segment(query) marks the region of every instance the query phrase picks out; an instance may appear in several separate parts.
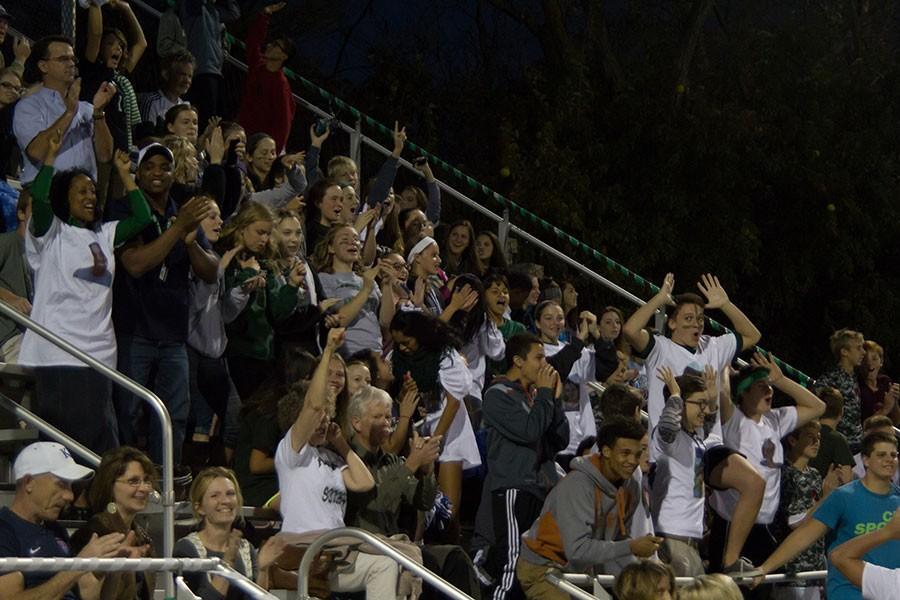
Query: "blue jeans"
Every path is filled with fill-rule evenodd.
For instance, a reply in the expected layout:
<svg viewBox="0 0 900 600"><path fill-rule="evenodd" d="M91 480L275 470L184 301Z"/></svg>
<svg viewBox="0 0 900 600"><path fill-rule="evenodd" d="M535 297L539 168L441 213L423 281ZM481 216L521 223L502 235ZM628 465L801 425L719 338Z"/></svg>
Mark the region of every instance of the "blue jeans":
<svg viewBox="0 0 900 600"><path fill-rule="evenodd" d="M118 368L123 374L151 390L163 401L171 417L173 434L173 458L175 465L180 462L189 408L189 363L185 343L161 342L137 336L119 335L118 340ZM122 388L117 388L115 396L117 413L119 417L119 436L122 444L136 446L145 402ZM151 457L158 465L162 463L162 430L155 413L150 412L148 449Z"/></svg>

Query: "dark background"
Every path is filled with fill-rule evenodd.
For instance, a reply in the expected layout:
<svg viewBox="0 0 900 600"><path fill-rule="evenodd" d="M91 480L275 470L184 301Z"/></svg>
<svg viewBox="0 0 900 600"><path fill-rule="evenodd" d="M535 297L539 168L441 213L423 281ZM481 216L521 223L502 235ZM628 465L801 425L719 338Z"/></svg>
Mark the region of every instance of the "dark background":
<svg viewBox="0 0 900 600"><path fill-rule="evenodd" d="M807 1L671 0L636 2L588 0L414 0L303 0L279 12L272 30L292 34L299 48L293 69L385 124L405 123L412 141L658 284L667 270L676 273L676 291L694 290L700 272L717 273L733 299L763 331L762 345L812 376L820 374L829 360L827 340L833 328L854 327L885 346L889 367L900 359L900 332L892 324L900 312L898 218L898 22L894 1L882 0ZM58 30L58 0L2 0L20 28L34 36ZM572 250L572 255L644 298L649 289ZM582 284L581 305L596 309L610 302L631 310L626 301ZM138 91L152 88L154 53L150 50L134 78ZM480 227L494 227L445 197L445 223L464 215ZM310 115L300 112L291 142L299 150L307 145ZM544 263L555 276L566 270L520 243L518 259ZM326 144L325 158L346 151L347 137L338 135ZM244 18L229 28L240 38L255 7L244 1ZM565 246L534 225L515 218L515 222L565 250ZM366 153L363 177L373 176L382 159ZM156 23L135 7L153 46ZM228 70L234 102L242 84L239 72ZM464 191L472 190L438 169L436 175ZM328 103L300 86L303 96L325 108ZM397 188L416 179L401 173ZM491 198L473 195L497 211ZM368 129L386 145L389 137Z"/></svg>

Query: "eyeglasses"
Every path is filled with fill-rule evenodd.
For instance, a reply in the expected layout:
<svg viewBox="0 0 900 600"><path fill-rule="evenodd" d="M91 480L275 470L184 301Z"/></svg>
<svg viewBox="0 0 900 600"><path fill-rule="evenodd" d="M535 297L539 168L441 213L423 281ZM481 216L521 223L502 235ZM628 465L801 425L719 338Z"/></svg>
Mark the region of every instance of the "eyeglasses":
<svg viewBox="0 0 900 600"><path fill-rule="evenodd" d="M397 270L409 270L409 266L404 262L399 262L395 263L389 262L385 262L384 265Z"/></svg>
<svg viewBox="0 0 900 600"><path fill-rule="evenodd" d="M136 489L142 486L153 488L153 483L152 479L148 478L140 479L142 478L134 477L126 480L122 479L114 480L118 483L122 483Z"/></svg>
<svg viewBox="0 0 900 600"><path fill-rule="evenodd" d="M79 62L78 58L72 55L58 56L60 57L49 58L43 59L46 61L56 62L63 63L68 63L72 64L77 65Z"/></svg>

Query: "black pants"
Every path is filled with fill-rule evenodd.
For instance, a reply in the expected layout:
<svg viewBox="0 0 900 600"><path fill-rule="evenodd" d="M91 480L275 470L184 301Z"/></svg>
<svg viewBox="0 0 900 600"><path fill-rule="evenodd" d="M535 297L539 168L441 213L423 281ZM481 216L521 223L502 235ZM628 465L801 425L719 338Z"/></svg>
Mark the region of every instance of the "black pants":
<svg viewBox="0 0 900 600"><path fill-rule="evenodd" d="M485 566L486 570L497 582L491 596L492 600L503 600L507 599L524 600L525 596L516 578L515 569L519 554L522 534L529 529L540 514L543 503L541 499L525 491L514 489L491 492L492 509L495 537L495 544L491 547Z"/></svg>
<svg viewBox="0 0 900 600"><path fill-rule="evenodd" d="M112 381L90 368L84 367L54 366L50 367L37 367L35 395L32 406L37 415L94 452L100 455L119 446L118 429L112 397Z"/></svg>
<svg viewBox="0 0 900 600"><path fill-rule="evenodd" d="M778 546L779 542L770 530L770 526L759 524L754 524L740 554L752 561L754 565L759 566L771 555ZM724 554L730 523L713 511L713 520L710 534L709 547L710 572L720 572L725 565L721 565L721 558ZM762 585L753 590L741 588L745 598L763 600L771 597L772 585Z"/></svg>

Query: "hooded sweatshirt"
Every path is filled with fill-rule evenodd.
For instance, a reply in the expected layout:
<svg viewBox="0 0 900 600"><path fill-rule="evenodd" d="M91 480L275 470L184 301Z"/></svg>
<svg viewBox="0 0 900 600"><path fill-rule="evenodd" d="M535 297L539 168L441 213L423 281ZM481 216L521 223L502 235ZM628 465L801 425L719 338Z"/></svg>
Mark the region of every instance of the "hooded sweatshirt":
<svg viewBox="0 0 900 600"><path fill-rule="evenodd" d="M630 476L617 487L603 476L600 469L601 458L597 453L587 457L577 457L571 462L572 470L550 493L544 503L540 516L524 536L520 557L533 564L561 567L568 572L607 574L616 574L627 564L635 560L630 548L632 522L636 511L641 507L643 500L639 482Z"/></svg>
<svg viewBox="0 0 900 600"><path fill-rule="evenodd" d="M559 478L554 461L555 454L567 446L569 437L569 426L562 409L561 402L553 397L553 391L548 388L539 388L532 398L519 383L505 378L498 378L484 394L483 415L487 430L487 464L490 475L490 488L492 492L508 489L520 489L543 499Z"/></svg>

